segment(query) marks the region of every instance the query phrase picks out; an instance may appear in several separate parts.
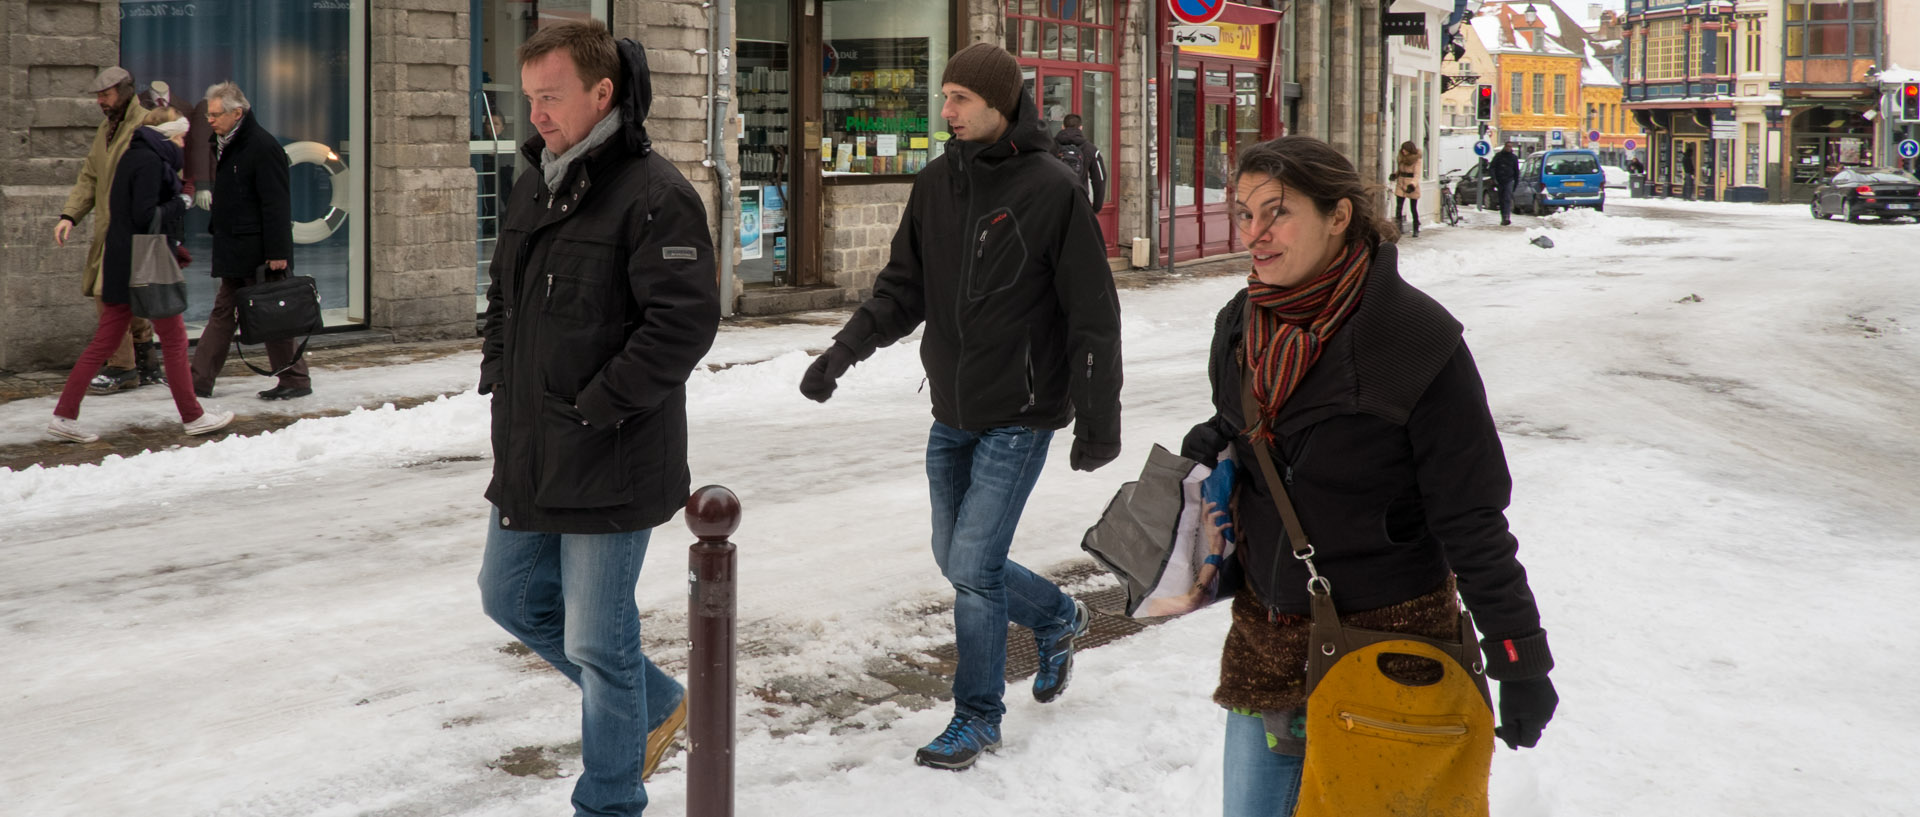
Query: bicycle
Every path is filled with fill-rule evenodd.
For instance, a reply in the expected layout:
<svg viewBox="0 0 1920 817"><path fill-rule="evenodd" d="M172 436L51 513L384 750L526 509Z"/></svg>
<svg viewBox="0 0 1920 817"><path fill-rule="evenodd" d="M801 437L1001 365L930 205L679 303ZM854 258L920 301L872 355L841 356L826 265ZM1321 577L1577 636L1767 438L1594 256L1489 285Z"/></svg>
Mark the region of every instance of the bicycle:
<svg viewBox="0 0 1920 817"><path fill-rule="evenodd" d="M1458 226L1462 220L1457 199L1453 192L1453 186L1457 179L1451 175L1442 175L1439 180L1438 186L1441 197L1440 210L1441 220L1449 226Z"/></svg>

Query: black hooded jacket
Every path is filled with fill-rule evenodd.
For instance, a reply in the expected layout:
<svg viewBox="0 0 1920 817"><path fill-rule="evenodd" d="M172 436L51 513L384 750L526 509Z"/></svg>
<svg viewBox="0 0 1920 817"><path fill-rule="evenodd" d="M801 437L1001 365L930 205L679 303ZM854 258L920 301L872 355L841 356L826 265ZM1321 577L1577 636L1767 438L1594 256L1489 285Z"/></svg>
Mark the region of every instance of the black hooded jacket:
<svg viewBox="0 0 1920 817"><path fill-rule="evenodd" d="M1077 127L1062 127L1053 137L1056 143L1063 145L1075 145L1080 147L1082 154L1086 157L1088 190L1093 210L1098 213L1104 205L1108 184L1108 177L1103 155L1098 147L1086 138L1082 129Z"/></svg>
<svg viewBox="0 0 1920 817"><path fill-rule="evenodd" d="M1511 496L1511 480L1480 376L1461 335L1461 326L1443 307L1398 276L1396 246L1384 243L1377 249L1357 309L1330 340L1275 418L1272 458L1341 613L1371 610L1415 599L1443 585L1449 572L1457 575L1459 593L1487 640L1488 675L1498 680L1540 676L1551 666L1539 613L1504 513ZM1210 464L1230 444L1245 480L1236 499L1235 526L1242 547L1235 552L1249 591L1268 609L1302 616L1309 612L1306 568L1292 556L1291 544L1244 428L1240 370L1247 305L1244 289L1219 313L1208 366L1216 415L1188 433L1182 455Z"/></svg>
<svg viewBox="0 0 1920 817"><path fill-rule="evenodd" d="M873 294L835 338L862 359L927 323L921 354L931 391L934 418L946 425L969 431L1016 426L1053 430L1076 420L1075 435L1094 443L1120 443L1120 311L1097 222L1071 171L1051 155L1052 141L1041 128L1036 105L1024 95L1005 136L991 144L955 140L916 177L886 265L876 281Z"/></svg>
<svg viewBox="0 0 1920 817"><path fill-rule="evenodd" d="M102 302L122 305L129 302L133 235L151 233L155 214L160 215L160 232L169 236L173 244L182 236L182 218L187 207L178 195L182 185L177 174L182 162L181 149L150 128L142 127L130 142L115 171L111 186L100 290Z"/></svg>
<svg viewBox="0 0 1920 817"><path fill-rule="evenodd" d="M623 71L616 88L622 128L572 163L556 192L550 191L542 170L543 139L537 136L521 148L530 165L512 189L490 273L479 391L492 394L494 473L485 495L500 511L503 528L556 533L598 533L632 531L658 526L683 505L690 490L684 384L715 338L719 319L716 261L703 204L690 184L669 161L652 152L644 125L652 95L643 49L625 38L618 45Z"/></svg>

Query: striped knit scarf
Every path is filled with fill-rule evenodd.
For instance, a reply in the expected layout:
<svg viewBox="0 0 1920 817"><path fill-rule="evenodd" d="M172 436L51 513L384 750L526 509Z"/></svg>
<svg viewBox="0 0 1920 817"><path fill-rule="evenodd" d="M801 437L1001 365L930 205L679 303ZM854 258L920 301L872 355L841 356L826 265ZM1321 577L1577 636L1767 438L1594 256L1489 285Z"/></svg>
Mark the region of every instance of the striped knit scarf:
<svg viewBox="0 0 1920 817"><path fill-rule="evenodd" d="M1245 344L1252 385L1261 415L1260 422L1250 424L1249 439L1264 444L1272 444L1272 421L1321 353L1325 342L1341 327L1359 303L1372 253L1363 242L1349 242L1347 249L1320 275L1301 285L1287 289L1265 284L1255 275L1249 275L1249 301L1254 308L1249 311Z"/></svg>

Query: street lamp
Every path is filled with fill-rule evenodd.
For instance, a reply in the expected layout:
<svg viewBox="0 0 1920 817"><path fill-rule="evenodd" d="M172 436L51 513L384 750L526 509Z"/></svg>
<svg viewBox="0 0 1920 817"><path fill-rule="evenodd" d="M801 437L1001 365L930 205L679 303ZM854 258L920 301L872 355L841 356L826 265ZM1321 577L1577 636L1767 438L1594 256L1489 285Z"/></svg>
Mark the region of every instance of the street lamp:
<svg viewBox="0 0 1920 817"><path fill-rule="evenodd" d="M1524 17L1530 26L1534 25L1538 23L1538 14L1534 5L1530 3L1526 8L1524 12Z"/></svg>

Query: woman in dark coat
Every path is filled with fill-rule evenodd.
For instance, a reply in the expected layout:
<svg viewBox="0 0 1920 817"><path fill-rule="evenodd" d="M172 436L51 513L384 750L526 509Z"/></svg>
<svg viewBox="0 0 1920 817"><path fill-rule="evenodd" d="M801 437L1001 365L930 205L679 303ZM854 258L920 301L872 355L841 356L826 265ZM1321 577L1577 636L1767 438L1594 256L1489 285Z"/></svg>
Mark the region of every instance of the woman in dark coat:
<svg viewBox="0 0 1920 817"><path fill-rule="evenodd" d="M1215 416L1189 432L1183 455L1209 464L1230 447L1244 477L1235 505L1236 567L1244 580L1234 599L1215 701L1230 709L1225 768L1225 817L1291 814L1300 782L1309 606L1307 570L1295 557L1252 446L1266 446L1290 496L1345 625L1450 640L1473 637L1457 631L1461 598L1485 635L1486 675L1500 682L1500 736L1512 746L1534 746L1558 699L1547 676L1552 664L1536 606L1504 515L1510 494L1510 478L1482 385L1457 323L1440 305L1398 277L1393 227L1377 216L1377 195L1364 188L1350 161L1322 141L1296 135L1253 145L1238 158L1233 216L1254 265L1246 287L1218 314L1209 365ZM1244 418L1241 372L1250 372L1258 417Z"/></svg>
<svg viewBox="0 0 1920 817"><path fill-rule="evenodd" d="M55 437L86 444L99 438L78 426L79 408L90 379L116 348L133 315L129 304L133 235L150 233L156 214L171 246L178 246L181 219L187 207L180 177L183 143L189 123L170 107L151 111L115 169L109 203L109 220L102 266L101 299L103 306L96 333L68 378L47 431ZM206 413L193 394L183 316L153 317L152 324L161 341L167 383L187 435L203 435L227 426L234 418L231 412Z"/></svg>

